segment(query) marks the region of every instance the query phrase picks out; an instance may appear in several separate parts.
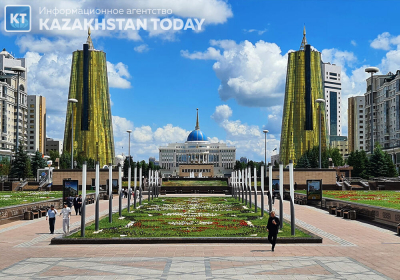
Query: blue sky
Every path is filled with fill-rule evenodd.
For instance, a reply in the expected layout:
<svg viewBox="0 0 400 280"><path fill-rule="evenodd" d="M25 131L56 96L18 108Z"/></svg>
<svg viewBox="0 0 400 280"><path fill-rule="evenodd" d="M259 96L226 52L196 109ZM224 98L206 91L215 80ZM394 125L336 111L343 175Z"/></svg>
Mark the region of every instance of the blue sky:
<svg viewBox="0 0 400 280"><path fill-rule="evenodd" d="M95 48L106 51L107 55L116 154L127 153L128 145L127 129L132 129L131 150L135 160L147 160L150 155L158 158L158 147L168 143L185 141L188 132L194 129L196 108L199 108L201 130L213 141L222 141L237 147L237 158L244 156L257 161L264 159L264 143L263 128L269 129L268 157L276 146L279 150L280 129L286 69L287 51L299 49L302 38L303 25L306 25L308 42L321 52L324 61L342 65L343 99L364 93L366 75L363 69L367 66L377 66L384 72L400 70L400 43L398 17L399 3L395 1L267 1L249 0L228 1L216 0L182 1L151 0L147 1L56 1L6 1L2 4L28 4L32 6L33 27L31 33L6 33L3 28L4 12L0 11L1 29L1 48L5 48L16 56L28 58L28 93L42 95L47 98L47 137L63 139L66 106L72 51L82 48L87 36L87 31L44 31L38 29L37 22L39 7L124 9L131 8L170 8L173 13L170 17L186 20L190 18L205 18L202 32L188 30L179 32L146 30L121 32L92 30L92 37ZM347 103L344 99L344 104L342 120L347 123ZM346 124L342 131L347 134Z"/></svg>

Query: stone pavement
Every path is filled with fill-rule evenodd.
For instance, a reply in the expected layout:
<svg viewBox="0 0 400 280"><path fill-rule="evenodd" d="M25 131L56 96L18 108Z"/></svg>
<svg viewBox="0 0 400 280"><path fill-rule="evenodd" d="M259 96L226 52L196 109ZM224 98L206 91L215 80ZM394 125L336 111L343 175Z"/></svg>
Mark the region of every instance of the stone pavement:
<svg viewBox="0 0 400 280"><path fill-rule="evenodd" d="M391 231L353 220L345 220L330 215L325 211L305 205L295 205L296 223L325 238L322 244L278 244L273 253L269 244L181 244L77 245L49 245L50 238L61 234L62 218L57 218L55 235L48 234L48 224L45 218L32 221L18 221L0 226L0 279L160 279L332 279L400 279L400 237ZM100 211L107 215L108 201L101 201ZM79 226L80 217L73 214L70 225ZM289 203L284 201L284 218L289 219ZM94 215L94 204L87 206L87 218ZM115 211L118 203L116 197L113 202Z"/></svg>

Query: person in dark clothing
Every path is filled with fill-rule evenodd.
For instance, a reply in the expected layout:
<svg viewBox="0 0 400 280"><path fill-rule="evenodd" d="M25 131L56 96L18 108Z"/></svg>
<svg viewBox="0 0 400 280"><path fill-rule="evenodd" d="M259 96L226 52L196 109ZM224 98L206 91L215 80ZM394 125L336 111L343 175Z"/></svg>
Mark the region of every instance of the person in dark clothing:
<svg viewBox="0 0 400 280"><path fill-rule="evenodd" d="M269 242L272 244L272 250L273 252L276 244L277 236L279 229L280 222L279 218L275 216L275 211L271 211L270 214L267 225L268 237Z"/></svg>
<svg viewBox="0 0 400 280"><path fill-rule="evenodd" d="M79 196L76 200L76 206L73 207L75 207L76 215L78 214L81 215L82 200L82 196L80 194Z"/></svg>
<svg viewBox="0 0 400 280"><path fill-rule="evenodd" d="M73 205L77 216L78 209L77 211L78 207L78 195L76 195L73 199Z"/></svg>
<svg viewBox="0 0 400 280"><path fill-rule="evenodd" d="M295 192L297 189L297 182L295 182L294 187Z"/></svg>

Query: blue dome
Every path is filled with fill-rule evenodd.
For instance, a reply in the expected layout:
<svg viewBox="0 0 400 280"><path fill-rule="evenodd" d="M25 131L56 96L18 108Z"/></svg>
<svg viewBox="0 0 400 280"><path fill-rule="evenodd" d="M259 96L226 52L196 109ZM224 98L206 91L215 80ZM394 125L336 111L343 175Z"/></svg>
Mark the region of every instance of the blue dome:
<svg viewBox="0 0 400 280"><path fill-rule="evenodd" d="M198 130L194 130L188 135L187 140L188 141L208 141L208 139L207 137L202 131Z"/></svg>

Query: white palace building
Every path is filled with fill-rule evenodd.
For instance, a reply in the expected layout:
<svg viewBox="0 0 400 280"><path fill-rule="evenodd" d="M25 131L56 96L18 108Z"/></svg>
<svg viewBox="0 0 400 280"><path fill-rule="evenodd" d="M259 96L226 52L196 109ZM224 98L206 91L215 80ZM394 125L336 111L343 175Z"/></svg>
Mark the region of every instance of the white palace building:
<svg viewBox="0 0 400 280"><path fill-rule="evenodd" d="M159 147L159 162L161 169L161 173L163 177L170 176L189 177L194 175L194 177L219 177L230 174L234 167L236 160L236 148L228 146L224 143L211 143L206 136L200 129L199 125L198 108L197 110L197 117L195 129L189 134L185 143L172 143L167 146Z"/></svg>

